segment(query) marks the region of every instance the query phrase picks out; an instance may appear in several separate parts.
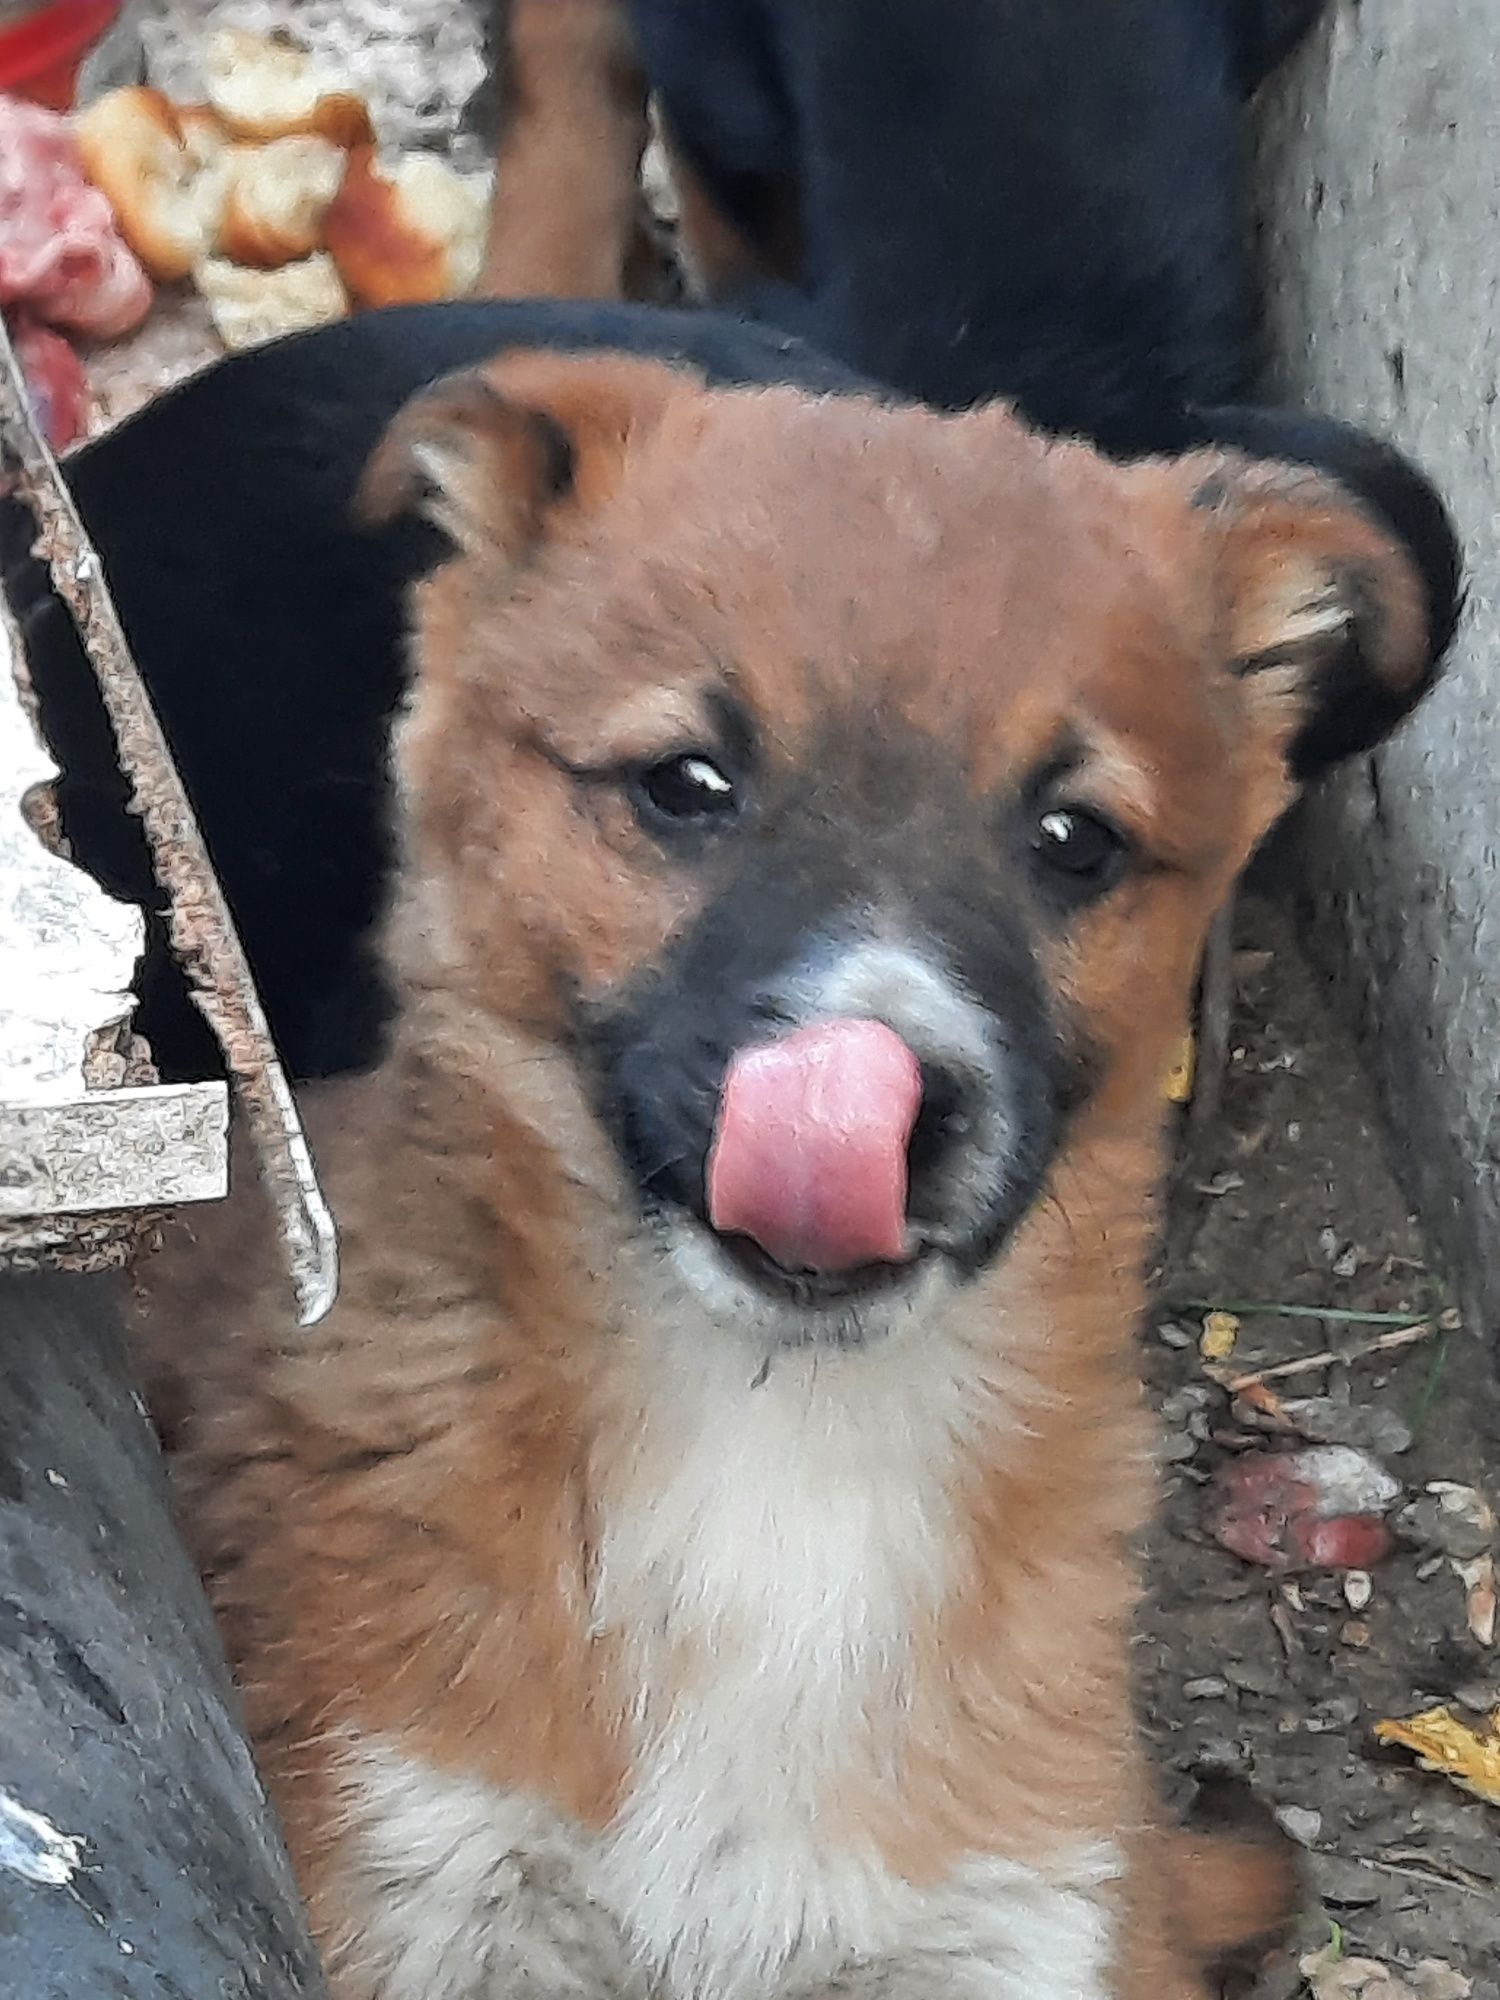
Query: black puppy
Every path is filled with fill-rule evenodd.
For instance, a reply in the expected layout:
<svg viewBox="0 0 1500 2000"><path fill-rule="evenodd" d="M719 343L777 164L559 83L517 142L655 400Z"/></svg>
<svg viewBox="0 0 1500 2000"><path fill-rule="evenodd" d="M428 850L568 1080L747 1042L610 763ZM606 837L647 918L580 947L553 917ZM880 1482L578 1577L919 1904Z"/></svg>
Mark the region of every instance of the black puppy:
<svg viewBox="0 0 1500 2000"><path fill-rule="evenodd" d="M584 180L580 148L591 145L595 175L630 173L631 148L603 141L645 97L620 71L629 45L662 111L683 195L683 247L711 298L795 331L873 379L948 408L1006 395L1036 423L1126 452L1178 448L1186 407L1243 400L1253 389L1255 310L1245 251L1245 98L1305 32L1325 0L816 0L566 0L496 0L495 61L510 98L487 288L500 297L565 286L569 268L598 272L601 217L624 229L630 208Z"/></svg>

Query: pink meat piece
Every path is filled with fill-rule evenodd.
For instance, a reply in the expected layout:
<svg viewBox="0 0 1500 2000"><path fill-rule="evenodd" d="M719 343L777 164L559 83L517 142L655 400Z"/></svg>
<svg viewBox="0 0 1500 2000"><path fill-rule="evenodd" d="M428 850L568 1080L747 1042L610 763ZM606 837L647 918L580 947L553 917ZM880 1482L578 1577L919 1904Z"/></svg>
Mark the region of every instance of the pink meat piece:
<svg viewBox="0 0 1500 2000"><path fill-rule="evenodd" d="M785 1268L829 1273L873 1262L897 1263L907 1257L907 1153L923 1094L920 1067L911 1049L892 1030L874 1021L834 1018L738 1053L723 1084L708 1172L709 1219L720 1234L749 1237Z"/></svg>
<svg viewBox="0 0 1500 2000"><path fill-rule="evenodd" d="M1389 1554L1395 1542L1384 1516L1401 1492L1398 1481L1368 1455L1345 1446L1313 1446L1293 1453L1251 1453L1223 1467L1210 1492L1208 1524L1216 1541L1243 1559L1277 1570L1369 1568Z"/></svg>
<svg viewBox="0 0 1500 2000"><path fill-rule="evenodd" d="M39 318L95 338L110 339L131 330L148 312L153 292L147 274L118 233L111 204L85 177L66 119L42 108L0 95L0 306L24 305Z"/></svg>
<svg viewBox="0 0 1500 2000"><path fill-rule="evenodd" d="M51 448L60 451L84 434L88 399L85 373L78 355L63 335L22 318L10 329L37 421Z"/></svg>

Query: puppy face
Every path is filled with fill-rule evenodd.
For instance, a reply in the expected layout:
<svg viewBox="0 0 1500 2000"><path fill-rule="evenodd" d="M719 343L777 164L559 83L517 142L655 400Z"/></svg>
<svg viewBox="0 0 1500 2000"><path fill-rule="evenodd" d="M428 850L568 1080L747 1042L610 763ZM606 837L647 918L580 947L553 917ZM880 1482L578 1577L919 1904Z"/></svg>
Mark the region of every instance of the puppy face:
<svg viewBox="0 0 1500 2000"><path fill-rule="evenodd" d="M415 698L400 746L412 872L442 979L482 1010L550 1038L582 1075L629 1201L715 1316L775 1341L867 1339L993 1264L1077 1132L1152 1129L1208 922L1237 871L1290 797L1289 765L1328 705L1377 689L1385 713L1414 701L1431 672L1428 609L1410 557L1342 492L1305 473L1209 456L1120 469L1079 446L1044 445L1000 409L959 418L774 392L714 394L651 364L527 357L445 386L404 414L371 471L366 493L377 511L423 497L457 549L420 597Z"/></svg>

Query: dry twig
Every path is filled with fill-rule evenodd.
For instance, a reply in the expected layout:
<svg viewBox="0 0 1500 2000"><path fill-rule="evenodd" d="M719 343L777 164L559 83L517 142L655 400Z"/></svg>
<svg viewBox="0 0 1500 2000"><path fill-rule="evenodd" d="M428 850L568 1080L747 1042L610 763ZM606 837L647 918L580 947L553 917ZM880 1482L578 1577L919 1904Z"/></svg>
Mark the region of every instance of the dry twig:
<svg viewBox="0 0 1500 2000"><path fill-rule="evenodd" d="M1437 1321L1427 1320L1396 1327L1370 1341L1338 1351L1327 1349L1247 1373L1232 1375L1222 1370L1209 1370L1231 1394L1239 1394L1273 1380L1281 1380L1403 1349L1432 1337L1439 1329Z"/></svg>

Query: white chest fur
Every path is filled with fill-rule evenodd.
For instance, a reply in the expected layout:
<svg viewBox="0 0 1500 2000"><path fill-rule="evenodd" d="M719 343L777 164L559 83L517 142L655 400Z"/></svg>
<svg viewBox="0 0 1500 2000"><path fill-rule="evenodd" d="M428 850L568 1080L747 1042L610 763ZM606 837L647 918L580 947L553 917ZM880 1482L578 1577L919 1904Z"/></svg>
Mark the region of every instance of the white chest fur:
<svg viewBox="0 0 1500 2000"><path fill-rule="evenodd" d="M536 2000L758 2000L807 1991L854 1963L873 1969L851 1992L877 2000L1033 2000L1038 1992L1106 2000L1110 1946L1107 1891L1117 1861L1103 1843L1042 1874L1018 1863L974 1856L942 1889L921 1893L894 1876L839 1799L841 1778L898 1775L915 1640L938 1609L956 1561L950 1494L974 1416L974 1382L961 1356L934 1340L917 1360L910 1348L782 1356L758 1387L737 1343L696 1330L678 1341L663 1335L631 1443L601 1481L594 1622L622 1640L634 1695L631 1777L616 1822L597 1838L566 1827L536 1805L436 1774L380 1745L360 1748L356 1788L368 1887L365 1937L348 1958L381 1969L375 1983L347 1983L359 2000L500 2000L520 1974Z"/></svg>
<svg viewBox="0 0 1500 2000"><path fill-rule="evenodd" d="M953 1561L948 1494L967 1416L951 1366L916 1366L910 1348L781 1356L758 1385L737 1344L698 1330L676 1341L664 1335L635 1458L607 1504L594 1608L599 1625L624 1637L638 1701L632 1786L601 1858L603 1890L640 1951L673 1991L731 1999L764 1994L793 1963L810 1969L890 1949L900 1896L859 1826L836 1822L839 1779L897 1755L915 1634L940 1603Z"/></svg>

